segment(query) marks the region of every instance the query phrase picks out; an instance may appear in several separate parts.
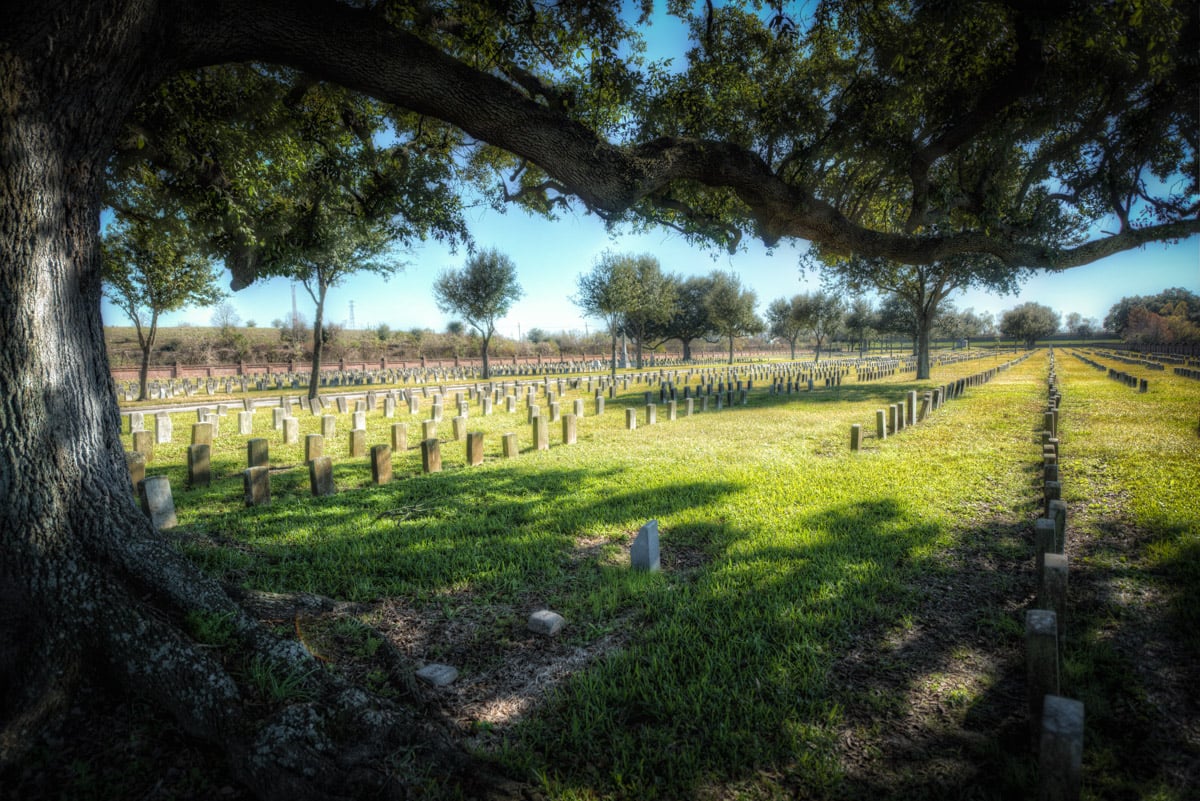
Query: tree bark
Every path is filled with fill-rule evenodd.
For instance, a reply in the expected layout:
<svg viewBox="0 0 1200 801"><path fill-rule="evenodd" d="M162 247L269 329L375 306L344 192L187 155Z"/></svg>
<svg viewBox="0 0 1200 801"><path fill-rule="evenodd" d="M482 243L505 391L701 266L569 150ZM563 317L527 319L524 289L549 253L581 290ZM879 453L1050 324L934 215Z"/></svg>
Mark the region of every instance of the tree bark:
<svg viewBox="0 0 1200 801"><path fill-rule="evenodd" d="M319 393L323 347L323 313L327 289L325 283L318 278L318 290L315 294L310 291L316 304L313 332L313 346L308 393L309 401L316 399Z"/></svg>
<svg viewBox="0 0 1200 801"><path fill-rule="evenodd" d="M490 370L489 365L488 350L490 339L490 335L482 339L481 353L482 365L482 377L485 381L490 378Z"/></svg>
<svg viewBox="0 0 1200 801"><path fill-rule="evenodd" d="M928 380L931 376L930 332L932 325L932 318L923 315L919 321L918 335L916 342L917 364L917 380Z"/></svg>
<svg viewBox="0 0 1200 801"><path fill-rule="evenodd" d="M491 779L468 780L473 766L436 721L367 695L322 669L299 643L279 639L259 625L160 535L133 504L100 314L101 280L98 234L104 166L122 121L136 99L170 70L175 51L154 3L45 3L8 7L0 32L0 376L0 644L0 770L17 763L44 728L61 718L83 665L106 672L126 688L169 712L186 732L224 748L235 775L261 798L294 801L348 797L407 797L415 778L388 771L389 760L402 751L471 794L485 792ZM302 670L313 700L252 715L236 678L174 623L190 612L225 616L234 625L237 660L257 655L282 670Z"/></svg>

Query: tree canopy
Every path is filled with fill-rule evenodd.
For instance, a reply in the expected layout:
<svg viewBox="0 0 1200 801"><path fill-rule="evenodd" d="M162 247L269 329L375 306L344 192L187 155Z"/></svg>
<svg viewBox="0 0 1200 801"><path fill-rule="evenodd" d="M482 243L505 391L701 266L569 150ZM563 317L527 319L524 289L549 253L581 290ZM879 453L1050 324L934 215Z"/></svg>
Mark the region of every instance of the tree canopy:
<svg viewBox="0 0 1200 801"><path fill-rule="evenodd" d="M1021 341L1029 348L1035 347L1036 341L1050 336L1057 332L1061 322L1059 314L1051 308L1032 302L1027 302L1005 312L1002 316L999 327L1001 332L1005 337Z"/></svg>
<svg viewBox="0 0 1200 801"><path fill-rule="evenodd" d="M517 280L515 264L509 257L495 250L485 250L472 255L461 269L444 271L434 283L434 294L438 307L443 311L460 315L480 335L483 378L490 377L488 347L495 330L496 321L508 314L512 304L524 294Z"/></svg>
<svg viewBox="0 0 1200 801"><path fill-rule="evenodd" d="M388 768L399 748L419 756L431 774L461 780L465 796L483 795L480 765L433 735L410 707L384 705L322 669L309 652L255 622L227 593L160 537L131 503L100 319L101 269L98 224L107 179L122 180L113 153L164 152L171 142L140 128L135 108L159 95L164 113L195 121L191 134L245 112L237 103L193 105L193 85L167 89L175 77L230 63L263 74L282 68L295 79L286 92L262 97L263 108L282 115L311 89L349 90L335 112L352 132L357 96L371 96L427 146L456 151L452 163L485 189L487 198L553 215L573 197L610 222L645 221L733 247L745 236L810 239L826 259L848 254L921 265L981 256L1010 269L1071 267L1149 242L1174 240L1200 232L1198 175L1200 8L1196 3L907 2L824 0L792 10L748 3L670 3L692 25L691 49L678 65L653 64L641 57L640 32L652 5L640 3L641 19L626 19L618 3L517 1L159 0L131 3L47 0L6 4L0 47L0 406L22 411L0 446L0 585L26 609L31 635L9 638L21 651L5 663L0 762L12 761L42 722L68 708L69 690L86 665L105 665L124 686L173 714L185 731L226 748L240 779L264 798L410 797L413 777ZM179 148L181 171L215 202L212 230L240 286L269 269L271 218L222 188L236 179L212 144ZM196 613L227 621L240 653L295 671L312 699L251 721L239 699L241 676L196 644L177 622ZM252 145L270 139L273 119L243 130ZM155 162L155 178L173 181L174 167Z"/></svg>

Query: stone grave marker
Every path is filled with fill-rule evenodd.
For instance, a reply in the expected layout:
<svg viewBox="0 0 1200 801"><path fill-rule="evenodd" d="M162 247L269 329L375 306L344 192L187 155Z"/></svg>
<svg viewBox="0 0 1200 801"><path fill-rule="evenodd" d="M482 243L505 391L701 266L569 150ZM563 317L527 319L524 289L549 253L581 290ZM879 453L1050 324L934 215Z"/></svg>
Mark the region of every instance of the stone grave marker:
<svg viewBox="0 0 1200 801"><path fill-rule="evenodd" d="M310 485L312 494L317 497L332 495L336 492L332 474L332 459L327 456L318 456L309 461Z"/></svg>
<svg viewBox="0 0 1200 801"><path fill-rule="evenodd" d="M564 618L559 614L547 609L542 609L531 614L527 623L528 630L540 635L548 637L556 636L563 628L565 624Z"/></svg>
<svg viewBox="0 0 1200 801"><path fill-rule="evenodd" d="M155 528L161 530L175 527L177 522L169 480L165 475L150 476L139 482L138 487L140 504L143 511L149 518Z"/></svg>
<svg viewBox="0 0 1200 801"><path fill-rule="evenodd" d="M423 440L421 444L422 456L422 468L425 473L441 472L442 466L440 451L440 442L435 438L428 438Z"/></svg>
<svg viewBox="0 0 1200 801"><path fill-rule="evenodd" d="M641 527L631 547L631 565L633 569L654 572L661 570L658 525L656 520L651 520Z"/></svg>
<svg viewBox="0 0 1200 801"><path fill-rule="evenodd" d="M153 461L153 435L147 431L134 431L132 434L132 451L142 454L146 463Z"/></svg>
<svg viewBox="0 0 1200 801"><path fill-rule="evenodd" d="M391 481L392 475L391 447L386 444L379 444L371 447L370 456L373 482L377 485L385 484Z"/></svg>
<svg viewBox="0 0 1200 801"><path fill-rule="evenodd" d="M363 429L355 429L349 432L349 438L348 442L349 454L350 458L360 458L366 455L366 431Z"/></svg>
<svg viewBox="0 0 1200 801"><path fill-rule="evenodd" d="M483 463L483 450L484 432L476 431L469 434L466 440L466 456L468 466L477 466Z"/></svg>
<svg viewBox="0 0 1200 801"><path fill-rule="evenodd" d="M305 436L305 462L310 462L315 459L324 455L323 450L324 438L322 435L313 433Z"/></svg>
<svg viewBox="0 0 1200 801"><path fill-rule="evenodd" d="M208 487L211 482L210 457L210 446L206 444L189 445L187 452L187 479L189 487Z"/></svg>
<svg viewBox="0 0 1200 801"><path fill-rule="evenodd" d="M247 467L269 466L269 447L268 440L264 438L252 438L247 441Z"/></svg>
<svg viewBox="0 0 1200 801"><path fill-rule="evenodd" d="M270 504L270 472L268 466L246 468L243 472L243 483L245 506L250 507Z"/></svg>

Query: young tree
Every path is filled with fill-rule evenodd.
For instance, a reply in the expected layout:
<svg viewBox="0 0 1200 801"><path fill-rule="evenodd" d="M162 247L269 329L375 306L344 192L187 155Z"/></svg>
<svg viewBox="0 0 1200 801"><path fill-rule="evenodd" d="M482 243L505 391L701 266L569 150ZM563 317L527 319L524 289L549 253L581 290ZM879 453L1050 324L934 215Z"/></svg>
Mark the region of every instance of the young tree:
<svg viewBox="0 0 1200 801"><path fill-rule="evenodd" d="M1003 292L1015 292L1023 271L1013 270L995 259L984 257L957 257L929 264L905 264L889 260L838 256L824 259L824 268L834 285L856 292L872 289L900 298L909 306L914 326L917 361L917 378L921 380L930 378L930 337L934 324L948 299L954 292L973 286L980 286ZM812 249L815 259L822 259L820 246Z"/></svg>
<svg viewBox="0 0 1200 801"><path fill-rule="evenodd" d="M1024 342L1027 349L1032 349L1038 340L1052 335L1059 330L1060 322L1059 314L1051 308L1032 302L1027 302L1003 313L999 328L1004 337Z"/></svg>
<svg viewBox="0 0 1200 801"><path fill-rule="evenodd" d="M1090 339L1095 333L1098 327L1098 322L1093 318L1084 318L1079 312L1072 312L1067 315L1065 326L1067 330L1074 336L1081 339Z"/></svg>
<svg viewBox="0 0 1200 801"><path fill-rule="evenodd" d="M852 302L849 310L846 314L844 322L846 328L853 340L859 346L860 358L865 354L868 335L876 328L878 322L876 313L869 299L860 296L855 298Z"/></svg>
<svg viewBox="0 0 1200 801"><path fill-rule="evenodd" d="M590 272L580 275L577 280L577 293L571 300L588 316L603 320L611 339L611 374L615 381L617 366L617 338L621 333L625 310L632 304L636 291L636 277L631 260L626 256L606 252L598 260Z"/></svg>
<svg viewBox="0 0 1200 801"><path fill-rule="evenodd" d="M705 301L713 286L713 276L696 276L685 278L677 276L668 276L675 286L675 301L672 313L668 319L652 329L652 335L660 338L664 341L671 339L679 339L682 347L682 360L692 361L692 342L707 337L714 329Z"/></svg>
<svg viewBox="0 0 1200 801"><path fill-rule="evenodd" d="M220 274L208 259L198 255L179 219L160 218L132 222L118 221L109 226L103 245L103 275L105 295L130 318L134 325L141 351L138 400L147 400L148 373L152 350L156 340L159 315L191 306L208 306L223 296L217 285Z"/></svg>
<svg viewBox="0 0 1200 801"><path fill-rule="evenodd" d="M815 346L814 361L819 362L823 343L834 336L842 326L845 310L844 302L836 295L824 292L798 294L793 300L796 318L802 322L804 330L813 338Z"/></svg>
<svg viewBox="0 0 1200 801"><path fill-rule="evenodd" d="M496 321L508 314L512 304L524 294L517 281L515 265L509 257L494 250L484 250L470 257L462 269L443 271L433 286L437 306L444 312L458 314L479 334L481 341L481 352L484 380L490 377L488 347L494 333Z"/></svg>
<svg viewBox="0 0 1200 801"><path fill-rule="evenodd" d="M644 354L656 334L674 314L677 302L677 283L663 272L657 259L648 253L634 256L626 256L632 275L632 290L622 311L622 330L633 340L635 348L635 367L641 369L644 365Z"/></svg>
<svg viewBox="0 0 1200 801"><path fill-rule="evenodd" d="M989 254L1011 268L1065 269L1155 241L1171 241L1200 232L1196 162L1197 4L954 4L819 3L809 17L787 26L735 4L704 4L693 17L695 46L677 76L624 63L618 54L636 52L638 26L603 3L543 3L529 16L507 4L469 3L461 16L324 0L148 0L130 3L48 0L8 4L0 36L0 327L0 409L21 408L23 424L7 430L0 448L0 582L28 628L8 664L0 762L12 762L44 720L63 710L79 665L101 664L194 735L225 747L239 778L264 797L302 799L402 792L404 771L377 771L385 756L422 745L421 764L465 781L479 765L435 737L407 711L349 691L302 650L254 623L223 589L162 540L131 503L100 319L101 263L98 233L104 183L114 150L134 151L147 140L131 113L174 75L227 63L283 64L314 84L339 83L420 115L429 127L438 118L489 144L473 163L504 176L497 193L529 208L553 208L570 194L614 222L632 214L731 245L745 231L771 242L803 237L842 251L910 263L933 263L962 254ZM252 722L238 692L238 677L173 623L192 613L229 619L243 652L294 667L316 699ZM240 288L256 276L255 241L238 240L227 262ZM198 151L193 158L215 198L231 173ZM580 53L594 54L586 81L580 78ZM193 118L197 130L214 120L207 112Z"/></svg>
<svg viewBox="0 0 1200 801"><path fill-rule="evenodd" d="M783 298L777 298L769 304L766 314L768 329L771 335L783 339L789 343L792 361L796 360L796 348L798 340L807 330L807 322L799 316L802 310L801 301L801 296L797 295L790 300Z"/></svg>
<svg viewBox="0 0 1200 801"><path fill-rule="evenodd" d="M763 321L754 313L757 300L756 293L742 287L739 277L734 274L717 271L711 274L711 287L705 298L705 306L713 330L728 341L728 363L733 364L735 338L755 335L764 329Z"/></svg>

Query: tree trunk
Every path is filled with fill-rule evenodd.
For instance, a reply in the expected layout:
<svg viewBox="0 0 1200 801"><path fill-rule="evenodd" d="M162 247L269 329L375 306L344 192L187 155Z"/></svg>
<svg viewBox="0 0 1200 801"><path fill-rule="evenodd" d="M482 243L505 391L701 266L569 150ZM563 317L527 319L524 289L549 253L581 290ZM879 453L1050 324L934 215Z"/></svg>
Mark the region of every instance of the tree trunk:
<svg viewBox="0 0 1200 801"><path fill-rule="evenodd" d="M734 362L734 336L730 334L729 341L729 363L731 366Z"/></svg>
<svg viewBox="0 0 1200 801"><path fill-rule="evenodd" d="M790 340L790 344L791 360L794 361L796 360L796 340Z"/></svg>
<svg viewBox="0 0 1200 801"><path fill-rule="evenodd" d="M485 381L490 378L490 373L488 353L488 349L490 340L490 336L489 336L482 339L481 353L482 365L482 377Z"/></svg>
<svg viewBox="0 0 1200 801"><path fill-rule="evenodd" d="M100 316L101 276L98 237L103 170L120 126L137 98L159 82L174 55L169 36L155 28L174 18L151 3L101 4L80 2L65 10L62 3L28 4L0 30L0 239L0 534L0 770L16 765L46 727L60 720L82 671L106 673L129 691L169 712L186 732L225 749L235 775L261 798L300 801L338 797L399 798L415 788L385 766L412 762L455 783L473 766L436 723L344 684L295 641L280 640L245 614L214 581L194 567L134 506ZM267 710L243 704L243 690L232 672L174 623L192 612L225 616L234 627L236 643L226 657L243 667L255 656L284 669L303 670L314 701Z"/></svg>
<svg viewBox="0 0 1200 801"><path fill-rule="evenodd" d="M614 332L611 337L611 375L614 382L615 383L617 371L617 338Z"/></svg>
<svg viewBox="0 0 1200 801"><path fill-rule="evenodd" d="M148 343L142 347L142 356L139 371L139 393L138 400L143 401L148 400L148 372L152 344Z"/></svg>
<svg viewBox="0 0 1200 801"><path fill-rule="evenodd" d="M313 330L313 345L310 369L310 380L307 394L310 401L316 399L319 394L323 345L323 310L328 287L318 279L318 292L315 298L316 302L315 316Z"/></svg>
<svg viewBox="0 0 1200 801"><path fill-rule="evenodd" d="M681 339L682 347L682 359L684 362L688 362L692 361L691 344L690 346L691 339Z"/></svg>
<svg viewBox="0 0 1200 801"><path fill-rule="evenodd" d="M926 380L930 378L931 372L930 341L930 333L932 325L932 316L928 318L922 318L919 322L919 327L917 341L917 380Z"/></svg>

